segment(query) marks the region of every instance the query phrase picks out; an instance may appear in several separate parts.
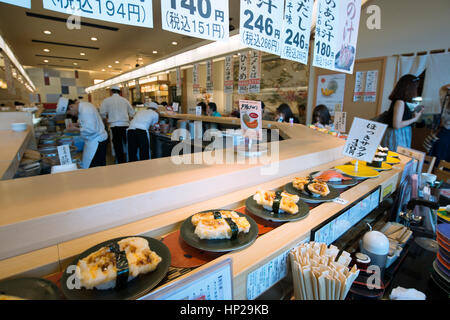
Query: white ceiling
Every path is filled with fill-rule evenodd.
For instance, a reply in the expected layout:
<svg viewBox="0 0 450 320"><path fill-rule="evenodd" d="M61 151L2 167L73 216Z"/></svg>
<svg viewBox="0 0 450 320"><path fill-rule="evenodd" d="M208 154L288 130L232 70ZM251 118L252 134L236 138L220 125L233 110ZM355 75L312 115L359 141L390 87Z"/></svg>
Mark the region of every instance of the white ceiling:
<svg viewBox="0 0 450 320"><path fill-rule="evenodd" d="M67 19L68 15L43 9L41 0L32 0L32 8L28 9L3 3L0 3L0 33L11 48L21 64L25 66L42 67L61 67L104 72L107 79L114 73L125 72L135 68L138 61L141 65L151 63L198 44L205 40L193 38L162 30L161 23L160 0L153 0L153 11L154 29L144 28L112 23L93 19L81 18L81 22L120 29L116 31L82 25L80 30L75 29L69 30L64 21L56 21L29 16L27 14L35 14ZM230 0L230 24L239 29L239 0ZM42 41L62 43L94 48L85 48L44 43L35 41ZM52 31L51 35L44 34L44 30ZM90 37L96 37L98 41L92 41ZM173 40L177 42L176 46L172 45ZM44 48L51 51L43 52ZM152 54L155 49L158 54ZM84 52L84 56L79 54ZM43 61L48 59L48 63Z"/></svg>

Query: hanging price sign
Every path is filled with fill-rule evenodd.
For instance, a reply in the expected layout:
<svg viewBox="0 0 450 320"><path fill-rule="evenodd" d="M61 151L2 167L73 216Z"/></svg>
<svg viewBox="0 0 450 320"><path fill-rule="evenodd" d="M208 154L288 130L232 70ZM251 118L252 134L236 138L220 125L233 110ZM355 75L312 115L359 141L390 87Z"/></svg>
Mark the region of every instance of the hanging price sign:
<svg viewBox="0 0 450 320"><path fill-rule="evenodd" d="M213 93L214 89L213 82L213 61L212 59L208 59L206 65L206 92L209 93Z"/></svg>
<svg viewBox="0 0 450 320"><path fill-rule="evenodd" d="M161 5L162 27L165 30L202 39L227 41L229 37L229 14L228 1L206 0L161 0Z"/></svg>
<svg viewBox="0 0 450 320"><path fill-rule="evenodd" d="M249 84L248 89L249 93L259 93L260 91L261 77L261 61L262 55L260 51L252 50L250 54L249 55Z"/></svg>
<svg viewBox="0 0 450 320"><path fill-rule="evenodd" d="M284 0L241 0L240 5L240 43L251 48L278 55L280 54L282 45L281 32L282 28L284 4Z"/></svg>
<svg viewBox="0 0 450 320"><path fill-rule="evenodd" d="M200 93L200 89L198 73L198 69L199 65L198 64L194 64L193 69L193 94L198 94Z"/></svg>
<svg viewBox="0 0 450 320"><path fill-rule="evenodd" d="M290 0L286 0L283 25L281 58L292 60L306 65L308 61L309 43L312 21L312 17L314 1L312 0L303 0L299 1Z"/></svg>
<svg viewBox="0 0 450 320"><path fill-rule="evenodd" d="M238 57L240 58L239 69L238 91L239 94L244 94L248 93L248 88L249 82L248 77L249 79L249 54L247 53L243 53Z"/></svg>
<svg viewBox="0 0 450 320"><path fill-rule="evenodd" d="M233 57L234 56L230 55L225 58L224 71L224 93L233 93L234 85L233 87L234 82L233 75Z"/></svg>
<svg viewBox="0 0 450 320"><path fill-rule="evenodd" d="M356 46L360 21L361 5L361 0L318 0L318 7L317 20L315 34L315 42L313 66L352 74L356 55Z"/></svg>
<svg viewBox="0 0 450 320"><path fill-rule="evenodd" d="M91 0L77 1L69 0L65 1L61 0L43 0L43 8L50 10L65 13L77 17L83 17L129 25L144 27L153 28L153 19L152 0L103 0Z"/></svg>

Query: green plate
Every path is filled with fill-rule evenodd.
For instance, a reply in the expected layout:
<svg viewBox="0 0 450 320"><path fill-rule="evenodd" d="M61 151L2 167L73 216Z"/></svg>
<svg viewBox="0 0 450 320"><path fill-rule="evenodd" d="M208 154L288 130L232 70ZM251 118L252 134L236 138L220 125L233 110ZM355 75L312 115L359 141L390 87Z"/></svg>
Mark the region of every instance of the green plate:
<svg viewBox="0 0 450 320"><path fill-rule="evenodd" d="M76 266L79 260L98 250L102 247L107 246L112 242L116 242L129 237L138 237L146 239L148 241L150 249L160 256L162 260L154 271L140 275L127 283L125 287L120 289L112 288L107 290L87 289L83 288L77 289L69 289L68 284L74 283L73 277L74 271L70 272L66 269L63 274L60 281L62 291L67 299L80 300L134 300L147 293L157 285L167 274L171 261L171 255L169 250L165 244L155 239L143 236L127 236L109 240L101 243L81 253L69 266Z"/></svg>
<svg viewBox="0 0 450 320"><path fill-rule="evenodd" d="M298 189L294 188L292 182L285 185L285 191L289 193L298 195L303 201L310 203L317 203L328 202L332 201L340 196L340 195L339 191L329 185L328 186L330 193L326 196L315 197L308 195L304 194L301 190L296 190Z"/></svg>
<svg viewBox="0 0 450 320"><path fill-rule="evenodd" d="M191 246L198 249L210 252L225 252L242 249L251 245L256 239L258 235L258 227L255 221L250 217L241 213L235 212L242 217L246 217L250 225L250 229L248 233L239 233L236 239L232 240L228 239L219 239L215 240L205 239L201 239L194 233L195 227L191 221L192 215L183 222L180 231L180 235L185 242ZM199 213L214 211L231 211L226 209L214 209L200 212Z"/></svg>
<svg viewBox="0 0 450 320"><path fill-rule="evenodd" d="M300 211L296 214L291 214L285 213L275 214L271 211L264 209L264 207L258 204L253 198L253 196L246 199L246 208L253 214L266 220L278 222L284 222L295 221L300 220L308 216L309 212L309 206L301 200L297 201L297 205Z"/></svg>

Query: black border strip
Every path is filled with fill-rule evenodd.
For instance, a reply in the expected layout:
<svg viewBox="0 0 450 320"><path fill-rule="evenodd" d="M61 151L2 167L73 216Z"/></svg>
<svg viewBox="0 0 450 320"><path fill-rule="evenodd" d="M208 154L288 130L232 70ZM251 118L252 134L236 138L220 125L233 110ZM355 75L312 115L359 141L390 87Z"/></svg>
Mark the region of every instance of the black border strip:
<svg viewBox="0 0 450 320"><path fill-rule="evenodd" d="M35 43L41 43L53 45L65 46L82 48L89 49L98 50L101 48L96 47L79 45L66 43L57 42L45 41L33 39L31 41Z"/></svg>
<svg viewBox="0 0 450 320"><path fill-rule="evenodd" d="M349 206L344 208L337 213L320 224L314 228L310 230L310 241L315 241L315 233L323 227L340 216L353 207L358 204L364 199L376 192L379 192L379 197L380 195L379 201L380 199L379 204L381 203L381 187L379 184L375 189L364 195L359 198L355 201ZM356 225L371 213L375 208L372 210L363 217L358 221L353 224L351 228L352 228ZM342 235L336 239L335 239L331 242L333 243L339 239Z"/></svg>
<svg viewBox="0 0 450 320"><path fill-rule="evenodd" d="M78 58L65 57L57 56L53 56L37 54L35 56L39 57L50 58L62 59L69 60L85 61L89 61L88 59Z"/></svg>

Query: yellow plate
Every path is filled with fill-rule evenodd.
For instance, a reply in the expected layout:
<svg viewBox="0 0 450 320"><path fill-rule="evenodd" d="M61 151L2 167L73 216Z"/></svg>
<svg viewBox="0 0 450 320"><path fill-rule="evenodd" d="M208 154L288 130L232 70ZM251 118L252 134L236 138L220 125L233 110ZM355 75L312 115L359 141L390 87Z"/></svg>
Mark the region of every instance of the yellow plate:
<svg viewBox="0 0 450 320"><path fill-rule="evenodd" d="M400 163L400 160L399 159L394 157L388 156L385 162L388 164L393 165Z"/></svg>
<svg viewBox="0 0 450 320"><path fill-rule="evenodd" d="M369 167L365 166L363 166L359 164L358 166L358 170L359 171L355 172L355 166L353 165L346 165L336 166L335 168L350 176L361 178L373 178L378 177L380 173L377 171Z"/></svg>
<svg viewBox="0 0 450 320"><path fill-rule="evenodd" d="M393 169L391 165L386 163L387 162L382 162L382 166L380 168L367 165L368 164L364 161L359 161L359 166L361 166L365 167L379 171L384 171ZM352 160L351 163L354 165L356 162L356 160Z"/></svg>
<svg viewBox="0 0 450 320"><path fill-rule="evenodd" d="M397 153L392 151L388 151L388 157L397 157L397 159L400 155Z"/></svg>

